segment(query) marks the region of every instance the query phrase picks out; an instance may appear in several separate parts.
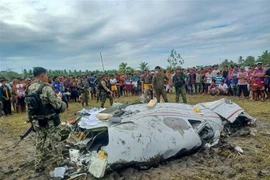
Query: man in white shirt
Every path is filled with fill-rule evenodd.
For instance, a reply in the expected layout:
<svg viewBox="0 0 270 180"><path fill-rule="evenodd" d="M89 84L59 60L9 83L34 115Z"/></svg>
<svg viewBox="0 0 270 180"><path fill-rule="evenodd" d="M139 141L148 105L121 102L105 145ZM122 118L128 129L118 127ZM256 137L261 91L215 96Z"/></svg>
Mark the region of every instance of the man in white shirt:
<svg viewBox="0 0 270 180"><path fill-rule="evenodd" d="M216 78L217 77L217 73L220 73L219 69L218 71L218 66L216 65L212 68L214 68L212 72L211 71L212 78Z"/></svg>
<svg viewBox="0 0 270 180"><path fill-rule="evenodd" d="M218 87L219 91L219 93L217 94L224 95L228 95L228 88L227 83L226 85L224 78L219 85Z"/></svg>
<svg viewBox="0 0 270 180"><path fill-rule="evenodd" d="M117 81L114 75L111 75L110 82L111 87L112 95L114 98L117 97L118 97L117 94L117 88L116 84L117 86Z"/></svg>
<svg viewBox="0 0 270 180"><path fill-rule="evenodd" d="M213 77L211 71L212 70L208 70L210 71L205 74L206 79L206 83L209 87L211 85Z"/></svg>

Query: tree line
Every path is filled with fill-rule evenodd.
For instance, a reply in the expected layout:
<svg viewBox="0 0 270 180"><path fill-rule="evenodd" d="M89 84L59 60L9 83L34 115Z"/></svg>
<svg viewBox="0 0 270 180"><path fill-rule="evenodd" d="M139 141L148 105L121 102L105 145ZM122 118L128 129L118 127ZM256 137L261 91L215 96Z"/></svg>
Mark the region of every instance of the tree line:
<svg viewBox="0 0 270 180"><path fill-rule="evenodd" d="M118 72L120 72L124 74L129 73L141 72L145 70L150 68L148 63L146 62L141 62L139 63L137 68L129 67L127 62L121 62L118 67L118 70L115 69L111 70L105 70L104 72L97 70L93 71L85 70L86 71L78 70L65 70L67 69L60 70L56 70L48 69L48 76L52 77L55 76L76 76L87 75L92 73L96 74L103 73L110 74L114 74ZM248 56L244 59L243 56L239 56L239 58L235 61L226 59L217 65L221 67L233 65L248 66L253 65L257 62L261 62L264 64L270 64L270 52L267 50L262 53L262 55L257 58L253 56ZM163 69L168 69L172 70L176 68L177 66L181 66L184 64L184 60L181 55L177 53L175 49L172 49L169 56L167 60L168 65ZM20 73L16 72L11 69L6 69L8 70L2 71L0 73L0 77L3 77L9 80L13 77L17 77L24 78L32 76L32 69L25 69ZM205 66L199 65L195 65L196 68L201 68Z"/></svg>

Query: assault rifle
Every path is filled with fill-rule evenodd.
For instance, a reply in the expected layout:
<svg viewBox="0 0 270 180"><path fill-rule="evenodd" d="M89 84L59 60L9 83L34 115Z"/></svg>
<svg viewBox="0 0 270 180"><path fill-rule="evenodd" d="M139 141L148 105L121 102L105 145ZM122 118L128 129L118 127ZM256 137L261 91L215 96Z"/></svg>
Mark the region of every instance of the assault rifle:
<svg viewBox="0 0 270 180"><path fill-rule="evenodd" d="M33 125L31 125L24 133L20 135L20 140L15 144L14 148L26 137L31 133L29 132L35 131L33 127Z"/></svg>

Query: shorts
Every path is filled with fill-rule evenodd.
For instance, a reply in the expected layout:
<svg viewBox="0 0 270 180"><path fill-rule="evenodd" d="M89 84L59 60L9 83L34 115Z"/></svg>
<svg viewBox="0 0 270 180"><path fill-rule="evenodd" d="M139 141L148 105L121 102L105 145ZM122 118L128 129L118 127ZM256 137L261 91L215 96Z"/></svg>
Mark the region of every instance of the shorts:
<svg viewBox="0 0 270 180"><path fill-rule="evenodd" d="M258 91L263 91L264 89L264 85L260 84L252 83L251 86L251 91L255 92Z"/></svg>
<svg viewBox="0 0 270 180"><path fill-rule="evenodd" d="M133 89L133 85L131 84L127 84L125 85L126 89L127 90L131 92Z"/></svg>
<svg viewBox="0 0 270 180"><path fill-rule="evenodd" d="M248 90L248 86L246 85L239 85L239 91L238 96L241 96L243 90L243 93L246 98L249 94Z"/></svg>
<svg viewBox="0 0 270 180"><path fill-rule="evenodd" d="M117 91L117 89L116 85L111 85L111 91Z"/></svg>
<svg viewBox="0 0 270 180"><path fill-rule="evenodd" d="M143 84L143 88L145 89L149 89L153 86L150 84Z"/></svg>
<svg viewBox="0 0 270 180"><path fill-rule="evenodd" d="M207 83L205 84L203 84L203 89L204 91L208 91L208 87L211 85Z"/></svg>
<svg viewBox="0 0 270 180"><path fill-rule="evenodd" d="M22 95L22 97L18 97L17 100L17 105L24 105L25 103L25 99Z"/></svg>

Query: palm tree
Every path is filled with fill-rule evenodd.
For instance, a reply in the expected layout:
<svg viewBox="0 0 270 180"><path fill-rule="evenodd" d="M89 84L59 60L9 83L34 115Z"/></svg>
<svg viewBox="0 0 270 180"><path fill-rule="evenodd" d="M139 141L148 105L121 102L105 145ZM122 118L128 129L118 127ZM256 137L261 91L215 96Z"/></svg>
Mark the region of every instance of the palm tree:
<svg viewBox="0 0 270 180"><path fill-rule="evenodd" d="M146 62L141 62L139 65L139 69L142 71L146 70L144 69L149 69L148 63Z"/></svg>
<svg viewBox="0 0 270 180"><path fill-rule="evenodd" d="M242 56L241 55L238 59L238 62L241 66L243 64L244 60Z"/></svg>
<svg viewBox="0 0 270 180"><path fill-rule="evenodd" d="M121 62L121 64L119 66L119 71L122 73L126 74L127 71L131 71L132 69L132 68L127 66L127 63Z"/></svg>

